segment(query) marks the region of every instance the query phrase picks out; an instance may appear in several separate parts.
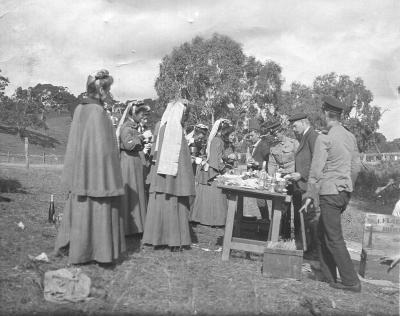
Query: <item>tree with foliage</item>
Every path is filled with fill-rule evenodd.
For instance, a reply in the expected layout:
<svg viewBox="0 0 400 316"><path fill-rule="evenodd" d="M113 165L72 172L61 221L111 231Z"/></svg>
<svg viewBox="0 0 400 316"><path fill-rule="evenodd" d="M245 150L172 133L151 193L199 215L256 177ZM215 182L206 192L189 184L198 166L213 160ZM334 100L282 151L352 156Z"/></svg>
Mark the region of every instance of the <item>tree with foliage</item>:
<svg viewBox="0 0 400 316"><path fill-rule="evenodd" d="M366 88L362 79L358 76L353 82L348 75L338 75L333 72L322 76L319 76L314 80L313 87L314 92L320 97L323 95L333 95L348 107L343 114L344 123L355 135L357 139L359 148L363 153L374 141L373 134L379 127L378 123L381 117L381 112L379 108L371 104L373 100L373 95L371 91Z"/></svg>
<svg viewBox="0 0 400 316"><path fill-rule="evenodd" d="M0 100L4 95L4 91L7 86L8 86L9 82L8 78L1 75L1 68L0 70Z"/></svg>
<svg viewBox="0 0 400 316"><path fill-rule="evenodd" d="M29 127L36 129L42 128L45 129L47 128L45 121L40 117L43 110L43 104L31 97L31 88L27 89L23 89L19 86L11 98L4 98L0 105L1 117L1 122L7 125L16 127L18 135L22 138L25 134L26 129Z"/></svg>
<svg viewBox="0 0 400 316"><path fill-rule="evenodd" d="M241 108L252 111L254 109L256 110L255 115L260 114L260 110L265 110L272 106L276 110L279 106L279 102L281 92L281 88L283 81L281 77L281 67L276 63L268 59L264 64L257 60L252 56L248 56L246 60L244 67L243 75L240 81L241 85L240 85L238 105Z"/></svg>
<svg viewBox="0 0 400 316"><path fill-rule="evenodd" d="M75 107L78 103L78 99L71 93L67 87L57 86L50 84L38 84L31 89L31 97L43 105L43 111L46 112L51 110L55 110L59 112L65 110L69 111L71 107Z"/></svg>
<svg viewBox="0 0 400 316"><path fill-rule="evenodd" d="M288 115L300 111L308 114L315 127L321 129L324 125L324 117L321 108L321 97L325 95L330 95L335 97L348 107L343 114L343 124L355 134L360 151L365 152L369 147L374 146L374 138L375 133L379 127L378 122L381 116L381 112L378 107L372 105L373 97L371 91L366 88L362 79L358 77L352 80L346 75L338 75L333 72L315 78L312 87L296 82L292 83L290 91L283 91L281 101L281 110Z"/></svg>
<svg viewBox="0 0 400 316"><path fill-rule="evenodd" d="M214 34L211 39L206 40L200 37L196 37L189 43L185 43L179 47L174 49L170 54L164 57L160 66L160 72L155 84L155 88L161 102L165 104L178 95L181 88L186 87L193 99L194 108L191 120L198 122L213 122L215 118L224 114L228 110L227 106L235 97L235 93L239 88L242 75L245 58L241 46L236 42L226 36Z"/></svg>
<svg viewBox="0 0 400 316"><path fill-rule="evenodd" d="M321 110L321 104L319 99L314 92L312 88L299 82L293 82L290 87L290 91L283 91L281 96L279 110L289 116L295 113L301 112L307 114L313 124L316 128L321 129L324 125L324 119Z"/></svg>
<svg viewBox="0 0 400 316"><path fill-rule="evenodd" d="M377 132L375 132L373 136L374 138L374 147L371 147L369 151L381 153L388 152L400 152L400 139L395 139L392 141L387 141L386 137L381 133Z"/></svg>
<svg viewBox="0 0 400 316"><path fill-rule="evenodd" d="M156 89L161 104L166 104L172 99L177 96L181 87L187 87L193 99L194 106L189 123L200 122L212 124L216 118L223 117L230 118L237 128L241 129L244 121L249 117L260 116L262 111L271 106L277 109L283 81L281 77L281 67L273 61L267 61L263 64L251 56L245 56L240 45L227 36L215 34L211 38L206 40L200 37L194 38L190 43L186 43L175 49L168 55L164 57L160 66L160 72L155 84Z"/></svg>

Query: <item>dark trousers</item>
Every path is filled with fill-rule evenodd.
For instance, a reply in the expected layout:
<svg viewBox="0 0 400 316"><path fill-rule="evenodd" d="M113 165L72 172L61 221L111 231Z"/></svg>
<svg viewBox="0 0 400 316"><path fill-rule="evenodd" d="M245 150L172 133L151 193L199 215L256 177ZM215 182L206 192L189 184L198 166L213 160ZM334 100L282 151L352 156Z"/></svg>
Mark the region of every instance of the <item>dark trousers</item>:
<svg viewBox="0 0 400 316"><path fill-rule="evenodd" d="M301 238L301 230L299 209L301 208L302 202L302 195L300 191L296 190L293 184L289 184L287 188L288 190L287 194L292 196L293 207L294 213L294 221L295 239L298 240ZM291 239L291 203L285 203L283 207L284 211L282 215L281 226L281 236L285 239Z"/></svg>
<svg viewBox="0 0 400 316"><path fill-rule="evenodd" d="M325 278L330 282L337 282L336 266L338 268L343 285L355 285L360 283L344 241L341 224L341 213L345 210L350 198L350 193L343 191L335 195L320 195L320 207L321 211L318 228L319 236L319 253L321 270Z"/></svg>
<svg viewBox="0 0 400 316"><path fill-rule="evenodd" d="M269 211L268 207L267 200L261 199L257 199L257 205L259 209L261 216L262 219L269 219Z"/></svg>
<svg viewBox="0 0 400 316"><path fill-rule="evenodd" d="M299 190L293 190L292 194L292 198L294 215L294 226L295 240L300 242L301 238L301 229L300 216L299 209L301 208L302 204L302 192ZM290 213L291 211L289 207L289 212L288 219L289 223L288 224L290 228L290 221L291 215Z"/></svg>

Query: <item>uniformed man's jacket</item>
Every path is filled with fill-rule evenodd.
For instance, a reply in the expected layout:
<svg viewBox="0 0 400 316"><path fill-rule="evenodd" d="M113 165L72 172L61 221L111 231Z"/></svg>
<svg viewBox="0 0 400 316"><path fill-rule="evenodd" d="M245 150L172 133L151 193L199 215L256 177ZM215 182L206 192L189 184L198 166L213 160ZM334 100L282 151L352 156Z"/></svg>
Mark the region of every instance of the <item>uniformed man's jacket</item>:
<svg viewBox="0 0 400 316"><path fill-rule="evenodd" d="M295 155L295 171L300 173L301 177L297 184L301 190L301 191L305 192L307 189L307 182L309 177L310 169L314 151L315 142L319 134L311 127L310 127L302 137L299 146Z"/></svg>
<svg viewBox="0 0 400 316"><path fill-rule="evenodd" d="M261 169L263 165L264 160L265 162L266 160L266 165L267 167L270 151L270 146L268 141L264 139L261 139L255 147L253 151L252 152L252 157L258 164Z"/></svg>
<svg viewBox="0 0 400 316"><path fill-rule="evenodd" d="M283 173L287 174L295 172L295 155L299 145L298 141L294 139L284 136L282 141L272 144L270 148L270 152L268 164L268 172L271 176L281 168Z"/></svg>
<svg viewBox="0 0 400 316"><path fill-rule="evenodd" d="M356 141L354 135L342 126L338 125L331 128L327 135L319 135L315 143L314 153L311 165L307 189L306 196L318 201L318 195L334 195L342 191L352 192L354 183L360 169L360 159Z"/></svg>

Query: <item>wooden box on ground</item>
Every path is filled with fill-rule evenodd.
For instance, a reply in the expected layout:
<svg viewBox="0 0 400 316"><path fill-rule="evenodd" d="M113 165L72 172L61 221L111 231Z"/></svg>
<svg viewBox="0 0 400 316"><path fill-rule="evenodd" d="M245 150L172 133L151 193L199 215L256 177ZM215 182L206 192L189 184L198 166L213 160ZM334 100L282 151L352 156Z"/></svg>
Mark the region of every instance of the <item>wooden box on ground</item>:
<svg viewBox="0 0 400 316"><path fill-rule="evenodd" d="M278 278L291 278L301 280L302 272L303 254L303 250L298 250L276 249L266 248L264 252L262 274L267 277Z"/></svg>
<svg viewBox="0 0 400 316"><path fill-rule="evenodd" d="M381 279L388 279L395 282L399 282L399 272L398 268L389 273L386 272L388 266L383 266L379 264L380 258L385 257L392 257L398 255L400 252L400 217L396 217L391 215L372 213L366 213L363 236L363 239L359 274L364 277L370 277L374 274Z"/></svg>

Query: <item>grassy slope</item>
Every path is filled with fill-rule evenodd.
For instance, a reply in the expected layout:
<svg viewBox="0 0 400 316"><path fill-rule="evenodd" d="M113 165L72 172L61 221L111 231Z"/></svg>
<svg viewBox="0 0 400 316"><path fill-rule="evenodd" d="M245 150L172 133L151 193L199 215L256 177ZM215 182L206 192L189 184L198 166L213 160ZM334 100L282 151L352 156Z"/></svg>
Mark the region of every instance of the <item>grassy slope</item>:
<svg viewBox="0 0 400 316"><path fill-rule="evenodd" d="M52 154L57 155L64 155L71 121L69 114L63 114L59 116L54 113L50 113L47 119L48 131L38 130L28 130L27 134L30 142L29 151L31 154L40 155L44 152L48 155ZM10 152L10 154L24 154L24 141L17 136L15 129L2 126L0 126L0 153L5 153Z"/></svg>
<svg viewBox="0 0 400 316"><path fill-rule="evenodd" d="M244 253L234 252L229 262L221 262L221 252L207 252L197 248L177 254L164 250L155 251L147 248L139 252L135 240L128 240L129 253L122 262L112 269L104 269L95 264L89 264L80 266L85 273L91 277L92 285L105 291L106 296L100 299L94 299L83 303L59 305L44 302L42 283L44 271L66 267L67 258L52 258L50 263L33 264L27 257L28 254L37 255L43 252L49 253L53 250L55 229L46 224L49 194L54 193L56 197L56 210L61 213L66 196L60 185L60 170L33 168L29 170L9 167L0 169L0 178L14 180L14 189L1 195L12 199L9 203L0 203L0 314L30 313L34 311L44 313L56 312L67 314L91 313L95 314L127 313L168 314L243 314L280 314L311 315L306 301L311 301L323 315L394 315L398 313L398 298L396 294L383 293L379 287L363 283L363 290L361 294L343 292L332 289L327 284L311 280L308 274L303 274L302 282L286 279L268 279L261 276L260 269L261 265L260 258L252 255L252 260L245 260ZM214 229L198 225L194 230L199 247L215 249L220 246L224 229ZM360 237L349 236L355 223L360 221L360 211L351 207L346 212L351 213L351 220L344 223L349 228L345 230L346 237ZM23 231L16 226L20 220L27 227ZM392 273L399 273L398 269Z"/></svg>

